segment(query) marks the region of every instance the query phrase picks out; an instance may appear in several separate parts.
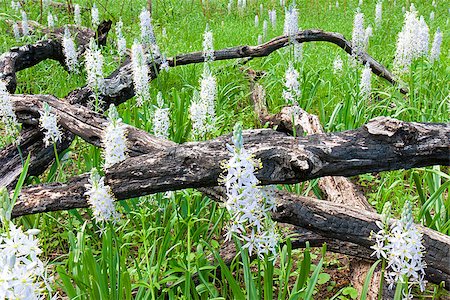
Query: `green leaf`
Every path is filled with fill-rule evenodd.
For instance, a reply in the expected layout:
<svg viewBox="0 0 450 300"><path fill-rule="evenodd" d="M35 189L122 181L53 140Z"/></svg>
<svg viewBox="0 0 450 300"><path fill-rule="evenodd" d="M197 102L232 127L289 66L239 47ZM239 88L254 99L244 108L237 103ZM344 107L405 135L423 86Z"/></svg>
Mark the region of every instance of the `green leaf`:
<svg viewBox="0 0 450 300"><path fill-rule="evenodd" d="M377 266L381 261L382 260L377 260L371 267L368 272L366 276L364 284L361 292L361 296L360 300L366 300L369 286L370 283L375 269Z"/></svg>
<svg viewBox="0 0 450 300"><path fill-rule="evenodd" d="M331 277L330 276L329 274L325 273L320 273L318 277L318 279L317 283L319 284L323 284L329 281Z"/></svg>

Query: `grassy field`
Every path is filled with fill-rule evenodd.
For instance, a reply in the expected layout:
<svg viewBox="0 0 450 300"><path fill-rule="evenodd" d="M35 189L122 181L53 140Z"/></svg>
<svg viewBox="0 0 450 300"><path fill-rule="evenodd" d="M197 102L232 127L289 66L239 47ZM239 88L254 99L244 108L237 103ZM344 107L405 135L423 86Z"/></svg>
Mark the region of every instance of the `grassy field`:
<svg viewBox="0 0 450 300"><path fill-rule="evenodd" d="M100 236L100 226L93 219L90 209L32 215L15 220L16 224L29 228L38 228L43 260L48 262L55 277L53 287L62 295L75 299L229 299L270 299L272 294L279 299L320 299L337 295L332 299L356 299L353 287L336 285L338 271L327 276L327 268L346 268L342 262L326 257L318 250L291 250L289 239L279 250L281 259L274 265L266 260L256 260L251 263L244 254L230 266L211 263L212 258L217 257L223 241L224 227L229 217L225 208L194 190L183 190L121 201L118 207L123 216L116 225L108 224ZM300 75L301 97L298 102L304 110L318 116L326 131L331 132L357 128L376 116L389 116L406 121L449 123L449 95L450 72L448 6L445 1L437 0L435 8L429 0L415 3L419 15L423 15L430 29L430 43L438 27L444 34L440 59L432 64L425 58L413 62L410 72L401 75L401 83L411 91L405 96L396 87L373 75L371 96L366 99L361 98L358 90L362 67L353 67L342 49L328 43L306 43L303 47L303 59L294 65ZM152 16L157 42L162 52L168 57L183 53L202 50L203 33L207 24L213 33L215 50L244 44L256 45L270 8L277 11L276 28L269 25L265 41L283 34L284 10L278 1L249 0L245 9L238 9L235 1L229 13L226 0L155 0L153 4ZM386 202L391 202L394 216L399 216L405 201L412 201L415 221L448 235L450 231L450 179L448 167L435 166L426 168L361 175L352 179L360 185L372 205L380 212ZM170 111L170 139L179 143L193 140L189 112L193 91L198 88L204 65L195 64L171 69L150 82L150 99L139 109L134 98L117 107L124 122L152 132L152 119L148 117L155 109L157 92L161 92ZM204 138L208 139L230 132L237 121L242 121L244 128L257 128L258 120L250 100L249 82L236 60L212 62L211 69L218 82L215 130ZM397 35L403 24L402 6L408 9L410 1L383 1L383 20L380 28L375 28L374 19L376 1L365 0L360 8L365 16L365 26L371 25L374 29L367 52L392 71ZM351 41L354 14L358 6L358 0L338 0L339 6L333 1L304 1L297 1L300 29L321 29L342 34ZM36 66L19 72L16 93L33 94L51 94L62 98L76 88L87 84L85 70L78 74L68 74L56 61L44 61ZM282 96L285 72L293 56L291 49L285 48L265 57L251 60L244 66L266 73L259 82L266 90L269 111L277 112L286 104ZM139 36L139 14L146 1L127 0L119 1L97 0L101 19L123 20L123 31L128 49ZM102 168L101 150L77 138L61 161L64 171L58 178L64 180L74 175L88 172L94 167ZM20 13L11 8L8 0L0 3L0 52L7 52L11 47L36 42L44 37L38 33L16 41L6 20L20 20ZM27 0L24 6L29 19L45 24L48 11L58 18L57 27L74 22L63 8L47 7L41 16L39 1ZM109 74L120 65L116 55L114 30L111 31L107 45L102 50L105 60L104 74ZM292 186L300 194L321 197L317 181ZM333 74L333 62L338 55L344 62L342 74ZM51 177L51 169L41 176L28 179L28 183L44 183ZM83 26L90 26L90 10L82 10ZM92 1L74 0L82 7L91 9ZM434 285L421 295L433 295ZM259 25L255 26L255 14L259 14ZM435 13L434 20L430 20L430 12Z"/></svg>

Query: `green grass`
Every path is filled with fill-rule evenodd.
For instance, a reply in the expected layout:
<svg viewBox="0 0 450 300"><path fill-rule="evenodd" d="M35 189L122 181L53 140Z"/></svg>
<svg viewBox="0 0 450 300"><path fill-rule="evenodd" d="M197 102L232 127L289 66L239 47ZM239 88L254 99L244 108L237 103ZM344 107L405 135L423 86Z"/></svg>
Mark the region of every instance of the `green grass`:
<svg viewBox="0 0 450 300"><path fill-rule="evenodd" d="M27 227L38 227L42 232L39 236L44 254L57 272L55 287L74 299L206 299L252 299L277 295L279 299L306 299L314 293L323 260L312 266L309 250L291 250L289 241L280 249L281 259L274 267L269 260L257 260L251 263L244 252L227 267L218 255L228 215L223 207L193 190L174 192L121 201L120 208L124 217L114 230L107 225L103 236L99 235L100 226L91 220L91 210L75 210L22 217L17 221ZM431 39L439 26L444 35L440 61L430 65L426 60L414 62L411 73L403 76L402 81L412 92L403 96L396 87L379 78L372 77L373 91L369 100L361 100L358 96L361 67L355 69L348 64L347 55L337 46L324 43L304 44L304 59L294 67L300 72L302 92L300 102L303 109L318 115L326 131L339 131L356 128L377 116L390 116L406 121L429 122L449 122L449 29L444 1L438 1L438 8L433 8L430 1L422 1L415 5L429 25ZM227 13L227 0L203 1L206 8L202 9L200 1L153 0L153 20L158 43L163 53L170 56L202 49L202 35L207 23L213 29L215 49L247 44L256 45L258 34L262 34L262 21L268 18L267 9L277 8L277 27L273 29L269 24L268 39L282 34L284 16L278 1L248 1L247 10ZM357 180L371 203L380 212L385 202L390 201L397 217L406 199L414 203L416 221L446 234L450 232L450 200L448 167L431 167L414 170L387 172L359 176ZM198 88L203 66L199 64L173 68L151 82L151 99L138 110L133 99L121 105L119 111L125 122L152 133L151 114L156 104L156 94L161 91L171 114L170 139L178 143L192 141L189 108L193 91ZM216 130L206 137L211 138L230 132L236 121L242 121L245 128L254 128L258 122L249 98L249 83L235 61L212 62L211 68L218 81L217 116ZM70 75L55 61L47 61L18 73L18 93L45 93L63 97L72 90L85 84L85 72ZM354 13L358 1L340 1L340 8L335 8L334 1L304 1L298 1L300 29L315 28L342 33L350 40ZM383 1L383 28L375 30L368 49L369 54L391 70L397 34L402 28L402 2ZM290 49L282 49L264 58L253 59L245 66L267 72L260 82L266 89L269 111L278 112L284 104L282 93L284 73L292 56ZM122 17L128 48L139 36L139 13L146 1L120 1L102 0L96 2L102 19ZM68 159L60 163L65 172L59 176L60 180L101 166L101 151L77 138L68 151ZM5 52L11 47L34 42L42 38L40 34L16 42L9 27L3 20L20 20L20 14L11 10L8 0L0 3L0 51ZM120 66L114 56L114 30L102 51L105 57L105 75ZM321 195L316 181L286 187L298 193ZM365 25L374 25L375 1L365 0L361 10L365 13ZM27 1L26 10L30 20L40 20L40 11L38 3ZM58 16L57 27L72 20L63 9L52 8L52 14ZM344 70L341 76L333 76L332 63L337 55L344 61ZM47 182L57 170L55 164L47 174L33 179L34 183ZM260 3L264 3L264 15L260 17L260 27L254 28L254 15L259 12ZM83 11L83 25L90 25L88 11ZM92 1L75 1L82 6L90 7ZM428 15L434 10L436 19L430 23ZM168 35L162 36L163 27Z"/></svg>

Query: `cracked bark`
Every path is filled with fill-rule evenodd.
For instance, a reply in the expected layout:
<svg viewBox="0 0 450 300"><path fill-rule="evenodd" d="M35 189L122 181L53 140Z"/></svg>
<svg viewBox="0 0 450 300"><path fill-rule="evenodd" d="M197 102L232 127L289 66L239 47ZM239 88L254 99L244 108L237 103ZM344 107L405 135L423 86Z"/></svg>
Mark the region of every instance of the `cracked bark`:
<svg viewBox="0 0 450 300"><path fill-rule="evenodd" d="M278 131L286 132L291 135L295 132L299 135L303 133L309 134L324 133L324 131L317 116L309 114L298 106L292 107L284 107L279 114L269 114L266 105L265 91L263 87L255 81L262 75L248 68L246 71L249 78L251 94L251 98L256 112L261 123L276 127ZM375 212L365 197L349 179L339 176L328 176L319 178L318 183L319 187L325 194L328 201L344 204L348 206ZM313 241L313 243L327 243L330 250L341 252L347 252L358 247L357 245L340 241L331 240L317 234L298 227L293 226L292 231L297 231L299 237L293 241L293 246L305 245L305 241ZM371 265L366 259L370 254L362 258L350 257L350 283L361 293L363 288L364 282ZM381 275L381 271L376 271L373 275L367 294L368 299L377 299ZM394 296L386 294L382 296L385 299L390 299Z"/></svg>
<svg viewBox="0 0 450 300"><path fill-rule="evenodd" d="M450 145L450 128L444 124L409 123L387 118L377 118L358 130L329 134L319 134L298 138L289 137L271 130L251 130L244 133L247 148L262 160L264 168L258 173L259 179L266 183L303 180L330 172L339 172L340 168L335 166L349 159L347 153L352 153L352 159L345 169L347 173L350 165L355 164L355 169L351 172L371 172L366 167L389 169L405 166L401 161L408 161L411 166L425 165L432 161L442 164L448 163L448 152ZM124 162L115 166L107 174L107 180L118 199L125 199L136 196L161 191L192 187L205 187L217 185L217 178L221 172L220 163L229 156L224 147L230 136L224 136L212 141L179 145L169 142L163 146L156 137L146 146L138 145L140 138L131 138L131 149L134 156L147 150L149 154L131 157ZM16 95L12 97L18 117L26 123L34 124L35 120L34 115L43 101L48 102L55 109L55 113L60 117L62 126L94 143L100 140L101 129L106 126L108 121L101 115L91 112L87 108L62 102L48 96ZM87 203L83 195L87 181L87 174L71 178L68 183L56 183L24 188L13 212L14 217L21 215L46 211L86 207ZM306 238L313 238L315 233L315 242L329 241L332 250L366 258L370 243L345 239L347 234L338 222L334 229L338 234L325 235L318 225L299 225L297 221L293 221L284 212L299 208L285 208L287 195L281 194L279 201L282 209L275 217L277 221L288 223L307 228L310 233ZM437 282L448 275L435 266L440 263L433 261L430 280ZM131 128L128 136L151 136L146 133L138 130L134 134ZM299 157L311 159L305 161L316 165L308 166L297 161ZM289 201L298 201L297 196L289 195ZM350 216L346 216L349 224L354 221ZM323 217L319 217L315 222L323 223ZM299 239L294 245L302 246ZM357 242L358 246L346 243ZM218 190L215 197L221 196ZM447 238L444 243L450 244ZM357 223L362 221L356 218ZM362 224L367 227L371 224ZM341 205L341 209L347 208ZM218 189L207 189L213 191Z"/></svg>
<svg viewBox="0 0 450 300"><path fill-rule="evenodd" d="M105 103L105 107L112 103L117 105L126 101L134 96L134 88L132 78L132 73L130 60L128 57L105 81L105 93L101 95L102 99ZM264 44L256 46L241 46L215 51L216 60L223 60L228 59L261 57L266 56L279 49L289 45L288 40L285 36L280 36ZM296 39L300 42L324 41L334 43L350 54L352 53L351 45L341 34L317 30L307 30L299 32ZM359 55L363 63L369 63L374 73L394 84L398 84L395 79L389 71L366 53L363 53ZM62 100L74 104L86 105L93 93L86 85L71 92ZM182 54L168 60L170 67L178 66L196 63L203 63L204 59L201 52L194 52L192 53ZM154 61L149 63L150 67L150 78L157 78L159 67L161 62L159 57ZM100 26L98 30L98 36L105 40L111 24L108 20L104 27ZM13 184L18 178L13 176L17 173L5 175L10 179L8 181L2 180L9 185ZM49 165L53 160L53 156L49 155L41 160L46 160L45 165ZM70 145L71 139L69 138L64 140L62 144L66 145ZM21 169L21 165L15 164L13 170ZM30 57L31 61L40 62L36 58ZM12 154L8 152L3 154L3 158ZM34 160L31 160L30 165L33 169ZM55 47L62 49L60 44ZM39 145L33 145L37 150ZM61 56L57 55L58 59L61 60ZM47 58L40 56L41 60ZM27 54L32 57L32 52ZM43 172L46 168L40 168ZM40 151L44 151L41 146ZM62 147L61 151L66 148Z"/></svg>

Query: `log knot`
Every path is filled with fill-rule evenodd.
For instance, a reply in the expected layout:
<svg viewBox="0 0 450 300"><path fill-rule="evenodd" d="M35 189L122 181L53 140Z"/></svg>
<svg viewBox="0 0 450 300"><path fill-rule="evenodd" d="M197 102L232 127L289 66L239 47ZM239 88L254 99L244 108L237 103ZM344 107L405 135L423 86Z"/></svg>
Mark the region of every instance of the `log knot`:
<svg viewBox="0 0 450 300"><path fill-rule="evenodd" d="M375 135L381 135L389 137L391 137L402 127L403 123L402 121L388 117L377 117L373 119L372 119L364 126L365 128L370 134Z"/></svg>

